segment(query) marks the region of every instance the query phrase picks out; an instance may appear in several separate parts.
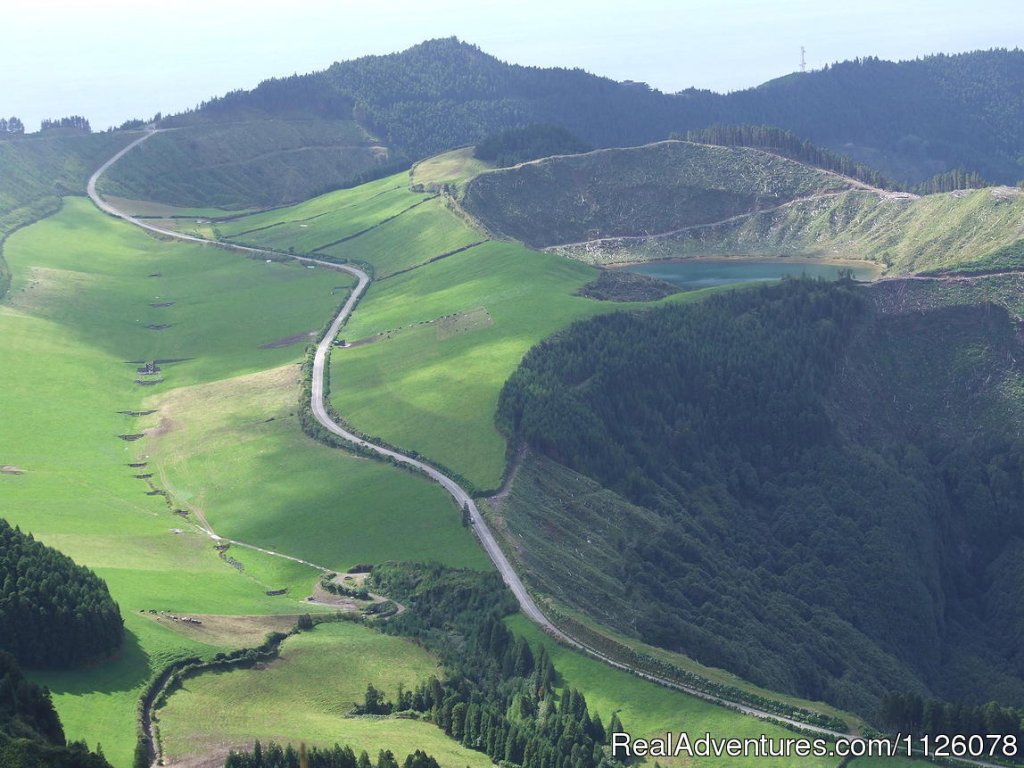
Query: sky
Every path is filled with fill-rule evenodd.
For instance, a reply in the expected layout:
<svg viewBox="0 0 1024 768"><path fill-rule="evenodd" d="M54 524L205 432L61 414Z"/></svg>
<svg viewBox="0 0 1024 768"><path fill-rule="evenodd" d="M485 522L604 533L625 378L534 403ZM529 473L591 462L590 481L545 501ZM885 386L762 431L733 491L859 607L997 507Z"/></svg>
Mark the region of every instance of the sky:
<svg viewBox="0 0 1024 768"><path fill-rule="evenodd" d="M0 51L0 115L20 117L32 132L43 118L81 113L99 130L132 118L179 111L232 89L252 87L267 78L322 69L339 60L398 51L429 38L457 36L506 61L527 65L577 67L618 80L638 80L669 93L695 86L723 92L745 88L800 69L800 46L805 46L808 69L859 56L905 59L938 52L952 53L983 48L1024 46L1024 15L1020 0L857 0L843 3L832 0L637 0L605 2L594 0L357 0L177 0L161 3L135 0L0 0L3 40Z"/></svg>

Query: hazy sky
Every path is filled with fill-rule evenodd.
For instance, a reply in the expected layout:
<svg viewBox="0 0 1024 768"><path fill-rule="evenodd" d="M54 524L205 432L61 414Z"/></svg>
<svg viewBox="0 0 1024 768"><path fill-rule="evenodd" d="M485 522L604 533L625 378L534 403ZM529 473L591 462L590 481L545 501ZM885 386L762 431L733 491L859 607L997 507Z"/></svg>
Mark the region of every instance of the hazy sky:
<svg viewBox="0 0 1024 768"><path fill-rule="evenodd" d="M801 45L806 47L809 68L866 54L896 60L931 53L1024 45L1024 11L1021 0L856 0L835 3L828 0L705 0L621 0L617 2L512 0L498 2L455 0L275 0L176 0L161 3L132 0L0 0L3 40L0 50L0 114L20 116L33 131L43 117L83 113L97 130L130 118L177 111L234 88L252 87L264 78L321 69L338 60L400 50L428 38L456 35L505 60L529 65L578 67L619 80L641 80L669 93L691 86L727 91L750 86L798 69Z"/></svg>

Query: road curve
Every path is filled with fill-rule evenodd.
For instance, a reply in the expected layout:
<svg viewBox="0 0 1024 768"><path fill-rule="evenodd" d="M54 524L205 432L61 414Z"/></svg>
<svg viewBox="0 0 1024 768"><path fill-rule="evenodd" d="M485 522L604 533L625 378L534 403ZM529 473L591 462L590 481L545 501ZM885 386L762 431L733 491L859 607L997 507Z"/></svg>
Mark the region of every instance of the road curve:
<svg viewBox="0 0 1024 768"><path fill-rule="evenodd" d="M455 481L429 464L395 450L380 446L344 429L329 416L325 406L324 383L329 353L334 340L369 285L371 279L365 272L353 266L244 246L214 241L165 229L138 219L120 210L102 198L95 188L99 178L124 155L159 131L151 130L107 160L89 179L87 189L88 196L100 210L157 235L251 255L268 255L343 271L357 278L357 284L316 349L313 368L311 406L315 419L327 430L354 445L424 473L444 488L461 508L468 508L475 533L485 551L518 601L521 611L551 636L613 667L633 674L641 678L747 715L791 726L829 738L862 741L859 737L817 726L717 696L644 671L618 661L566 634L547 618L528 591L502 550L471 496ZM321 566L242 542L222 538L207 524L205 530L212 538L326 570ZM993 765L977 761L963 761L980 767Z"/></svg>

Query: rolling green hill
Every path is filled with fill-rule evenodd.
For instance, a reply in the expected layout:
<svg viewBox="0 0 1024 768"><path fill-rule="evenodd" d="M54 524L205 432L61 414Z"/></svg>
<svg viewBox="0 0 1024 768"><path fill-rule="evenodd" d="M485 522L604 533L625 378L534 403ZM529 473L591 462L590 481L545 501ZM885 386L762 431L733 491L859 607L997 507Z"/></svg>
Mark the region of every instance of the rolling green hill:
<svg viewBox="0 0 1024 768"><path fill-rule="evenodd" d="M322 72L267 81L251 91L238 91L203 104L196 111L164 120L165 125L271 117L337 119L351 115L395 151L413 160L479 141L502 130L543 123L559 125L596 147L639 145L721 123L774 125L872 166L898 181L916 182L961 166L998 183L1013 183L1024 176L1021 157L1024 146L1024 51L996 50L893 63L869 58L835 64L821 71L793 74L752 88L724 95L694 88L668 95L640 83L617 82L576 69L545 69L505 63L471 45L452 38L428 41L402 52L336 63Z"/></svg>
<svg viewBox="0 0 1024 768"><path fill-rule="evenodd" d="M699 303L638 314L615 314L580 323L531 351L501 394L500 423L531 451L499 511L522 559L542 587L628 634L733 671L758 684L828 701L872 717L882 692L915 690L955 701L1024 703L1024 673L1013 639L1021 630L1018 611L1007 607L1021 595L1017 566L1022 538L1024 386L1018 325L1024 309L1018 274L960 283L888 282L873 288L803 282L726 294Z"/></svg>
<svg viewBox="0 0 1024 768"><path fill-rule="evenodd" d="M666 142L627 150L608 150L570 157L557 157L509 169L480 174L468 184L461 205L494 232L524 239L587 263L602 264L698 256L792 256L870 260L884 265L893 274L933 271L995 271L1021 267L1020 241L1024 236L1024 191L1006 186L920 196L869 189L859 183L753 149Z"/></svg>

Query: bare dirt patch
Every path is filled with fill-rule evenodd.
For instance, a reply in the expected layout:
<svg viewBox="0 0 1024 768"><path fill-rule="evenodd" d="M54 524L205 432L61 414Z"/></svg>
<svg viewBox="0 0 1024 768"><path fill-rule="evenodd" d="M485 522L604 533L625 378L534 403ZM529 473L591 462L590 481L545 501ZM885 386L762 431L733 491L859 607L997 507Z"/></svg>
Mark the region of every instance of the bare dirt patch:
<svg viewBox="0 0 1024 768"><path fill-rule="evenodd" d="M381 334L379 334L374 336L368 337L352 342L346 344L345 348L352 348L365 346L376 342L385 337Z"/></svg>
<svg viewBox="0 0 1024 768"><path fill-rule="evenodd" d="M493 319L485 307L479 307L440 318L436 321L437 327L437 340L444 340L460 334L488 327L493 325Z"/></svg>
<svg viewBox="0 0 1024 768"><path fill-rule="evenodd" d="M286 632L293 627L298 619L298 615L262 616L234 616L191 614L161 611L153 613L146 611L142 615L168 629L195 640L213 645L234 648L258 646L270 632Z"/></svg>
<svg viewBox="0 0 1024 768"><path fill-rule="evenodd" d="M165 417L161 417L158 425L149 429L145 433L146 435L152 437L158 437L171 431L176 427L176 423L172 419Z"/></svg>
<svg viewBox="0 0 1024 768"><path fill-rule="evenodd" d="M283 348L310 341L314 339L316 335L316 331L310 331L297 334L263 344L258 347L261 349L274 349Z"/></svg>

